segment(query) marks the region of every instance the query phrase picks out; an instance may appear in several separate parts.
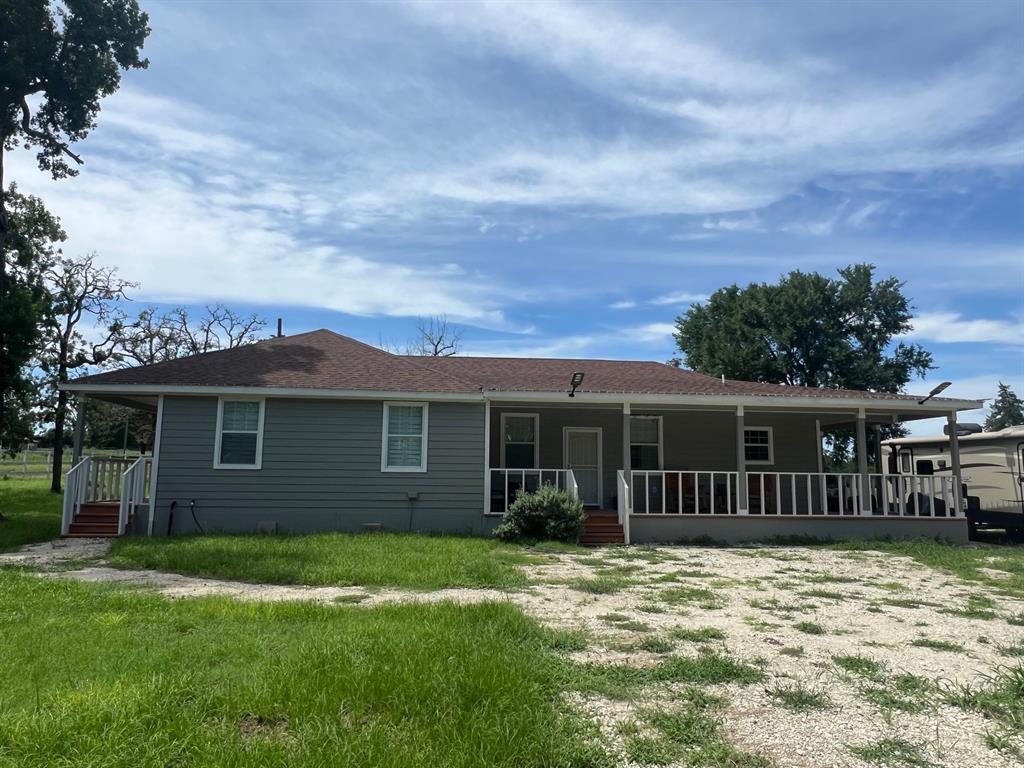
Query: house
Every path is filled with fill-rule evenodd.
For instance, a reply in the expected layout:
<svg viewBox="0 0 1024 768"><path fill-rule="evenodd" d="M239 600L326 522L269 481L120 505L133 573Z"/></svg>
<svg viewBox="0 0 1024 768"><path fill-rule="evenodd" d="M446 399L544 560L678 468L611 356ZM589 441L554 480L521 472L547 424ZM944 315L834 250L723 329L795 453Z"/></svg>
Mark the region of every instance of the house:
<svg viewBox="0 0 1024 768"><path fill-rule="evenodd" d="M153 455L136 460L84 458L67 475L64 534L175 534L197 532L412 530L487 535L519 491L550 482L579 496L588 509L588 541L669 542L702 537L732 541L799 535L825 538L927 536L966 541L955 430L951 446L952 473L927 479L931 505L909 503L877 467L868 466L866 448L876 425L941 416L955 424L957 411L981 407L978 401L799 387L725 380L653 362L479 357L426 358L394 355L324 329L237 348L79 378L64 387L78 395L133 406L156 414ZM842 425L856 429L857 472L825 473L821 453L821 430Z"/></svg>

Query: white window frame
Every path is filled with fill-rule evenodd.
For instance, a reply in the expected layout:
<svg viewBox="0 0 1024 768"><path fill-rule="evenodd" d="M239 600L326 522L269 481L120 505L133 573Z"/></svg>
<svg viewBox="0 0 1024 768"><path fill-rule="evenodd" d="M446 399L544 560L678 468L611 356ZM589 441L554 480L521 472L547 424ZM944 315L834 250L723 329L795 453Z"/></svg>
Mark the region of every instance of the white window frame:
<svg viewBox="0 0 1024 768"><path fill-rule="evenodd" d="M539 441L540 413L512 412L502 412L500 416L500 468L506 468L506 442L505 438L506 430L506 421L507 417L511 417L532 418L534 425L534 439L533 443L534 453L534 464L532 468L536 469L540 468L539 455L540 439Z"/></svg>
<svg viewBox="0 0 1024 768"><path fill-rule="evenodd" d="M262 461L265 415L265 397L240 396L219 396L216 420L216 432L213 468L220 470L261 470ZM223 414L225 402L259 402L259 408L256 446L255 463L251 464L226 464L221 462L221 454L223 430ZM236 432L252 434L248 431L228 430L229 433Z"/></svg>
<svg viewBox="0 0 1024 768"><path fill-rule="evenodd" d="M656 420L658 423L658 440L657 444L658 452L658 471L664 470L664 445L663 416L657 415L631 414L629 419L639 419ZM630 458L632 454L631 450L634 445L654 445L651 443L642 443L634 440L632 427L630 430Z"/></svg>
<svg viewBox="0 0 1024 768"><path fill-rule="evenodd" d="M418 401L384 401L383 406L382 440L381 459L381 471L389 473L425 473L427 469L429 403ZM389 414L391 406L402 407L418 407L422 409L421 460L419 466L387 466L387 455L389 436Z"/></svg>
<svg viewBox="0 0 1024 768"><path fill-rule="evenodd" d="M744 458L746 455L746 449L748 445L752 446L756 444L747 444L746 433L754 431L767 433L768 437L768 460L754 460L745 458L745 464L750 465L774 465L774 442L773 427L769 426L754 426L744 425Z"/></svg>

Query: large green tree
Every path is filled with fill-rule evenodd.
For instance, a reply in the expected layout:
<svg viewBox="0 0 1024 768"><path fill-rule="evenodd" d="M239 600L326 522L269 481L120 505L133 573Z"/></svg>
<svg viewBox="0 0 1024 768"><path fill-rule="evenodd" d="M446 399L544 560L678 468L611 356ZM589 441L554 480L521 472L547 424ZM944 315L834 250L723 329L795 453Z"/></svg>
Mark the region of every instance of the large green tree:
<svg viewBox="0 0 1024 768"><path fill-rule="evenodd" d="M17 222L19 199L15 190L6 188L4 178L6 153L20 147L35 150L38 167L56 179L75 175L83 159L71 148L94 128L102 99L118 89L122 70L147 67L147 61L139 55L149 31L148 18L135 0L0 0L0 292L4 305L0 334L0 376L5 386L5 397L0 400L0 424L10 423L6 383L19 381L26 360L25 347L35 343L35 334L27 330L39 317L34 287L18 284L23 250L12 256L7 251L19 248Z"/></svg>
<svg viewBox="0 0 1024 768"><path fill-rule="evenodd" d="M773 284L734 285L717 290L706 302L695 304L677 318L675 338L689 368L708 374L744 380L803 386L867 390L900 393L914 375L923 376L932 368L932 355L919 345L896 340L911 329L911 306L903 291L904 283L893 277L876 281L873 265L857 264L839 270L837 278L794 270ZM847 433L836 433L833 443L833 460L838 462L848 456L850 439Z"/></svg>
<svg viewBox="0 0 1024 768"><path fill-rule="evenodd" d="M1024 402L1008 385L1001 382L998 385L998 393L992 404L984 425L986 431L996 431L1011 426L1024 425Z"/></svg>
<svg viewBox="0 0 1024 768"><path fill-rule="evenodd" d="M36 351L49 297L42 280L43 271L60 255L59 245L66 237L58 219L48 212L39 198L21 194L13 183L7 190L9 218L4 270L6 278L0 285L0 389L0 446L14 450L31 435L31 409L34 389L27 367Z"/></svg>

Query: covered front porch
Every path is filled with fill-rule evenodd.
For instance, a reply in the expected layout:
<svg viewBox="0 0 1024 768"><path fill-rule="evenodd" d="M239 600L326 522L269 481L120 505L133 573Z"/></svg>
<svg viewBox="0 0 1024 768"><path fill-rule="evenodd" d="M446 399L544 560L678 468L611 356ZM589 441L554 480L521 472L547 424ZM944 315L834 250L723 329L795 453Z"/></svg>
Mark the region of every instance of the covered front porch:
<svg viewBox="0 0 1024 768"><path fill-rule="evenodd" d="M591 515L613 513L625 542L666 542L709 537L727 541L784 536L812 536L823 538L922 535L966 540L967 528L962 509L958 450L950 473L943 475L887 474L877 461L878 426L921 415L884 409L788 408L775 405L719 407L661 404L525 403L489 403L486 512L501 516L520 490L533 490L545 483L562 488L580 498ZM822 431L840 427L854 430L856 471L826 472L822 449ZM876 445L875 460L869 463L869 440ZM952 425L956 413L943 412Z"/></svg>

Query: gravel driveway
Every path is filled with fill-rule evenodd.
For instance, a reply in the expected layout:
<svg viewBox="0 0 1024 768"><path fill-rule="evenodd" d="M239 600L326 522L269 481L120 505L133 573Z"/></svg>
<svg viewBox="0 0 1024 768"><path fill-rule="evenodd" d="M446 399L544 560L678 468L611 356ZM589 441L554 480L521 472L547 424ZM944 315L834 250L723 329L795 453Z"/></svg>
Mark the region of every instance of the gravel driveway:
<svg viewBox="0 0 1024 768"><path fill-rule="evenodd" d="M998 721L955 703L955 692L986 686L996 671L1019 665L1024 651L1024 600L929 569L910 559L878 552L842 552L803 547L671 548L609 548L589 554L549 554L545 563L529 568L534 585L514 591L453 589L430 592L245 584L146 571L116 570L102 564L105 541L69 540L32 546L0 556L0 563L27 566L56 577L119 582L155 589L173 598L225 593L239 599L377 603L398 600L511 600L546 625L583 633L586 646L572 652L577 661L653 668L669 654L697 656L708 651L759 667L766 675L761 683L706 686L706 690L727 699L719 724L728 741L752 759L751 765L803 766L945 766L949 768L980 768L1024 765L1024 738ZM643 733L645 712L672 709L687 687L667 681L646 686L641 695L627 700L575 695L573 701L592 716L625 765L652 764L649 759L630 762L631 740Z"/></svg>

